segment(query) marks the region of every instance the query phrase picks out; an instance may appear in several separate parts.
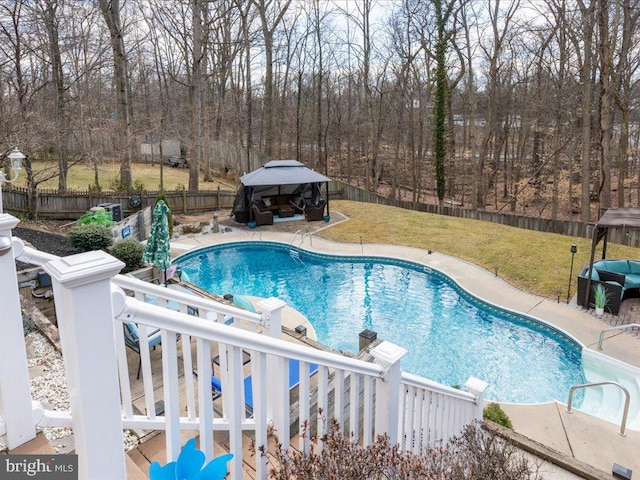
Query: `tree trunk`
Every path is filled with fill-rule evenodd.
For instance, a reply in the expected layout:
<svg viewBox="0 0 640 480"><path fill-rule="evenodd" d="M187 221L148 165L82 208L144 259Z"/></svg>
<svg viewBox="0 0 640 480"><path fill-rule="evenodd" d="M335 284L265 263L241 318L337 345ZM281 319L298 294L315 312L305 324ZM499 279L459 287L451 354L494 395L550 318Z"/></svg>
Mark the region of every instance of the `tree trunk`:
<svg viewBox="0 0 640 480"><path fill-rule="evenodd" d="M203 33L202 29L203 13L203 0L193 0L192 8L193 50L191 86L190 84L192 103L191 119L192 129L192 137L191 160L189 163L189 190L194 192L199 190L199 172L202 161L203 139L202 106L203 82L203 75L202 66L205 55L203 48Z"/></svg>
<svg viewBox="0 0 640 480"><path fill-rule="evenodd" d="M582 99L582 167L581 171L582 175L581 182L581 222L588 223L591 219L590 203L591 199L591 111L592 107L591 92L593 86L591 82L591 76L593 52L592 48L593 22L593 3L586 7L582 0L578 0L582 16L582 22L584 49L584 57L581 71Z"/></svg>
<svg viewBox="0 0 640 480"><path fill-rule="evenodd" d="M601 179L599 201L600 199L600 211L599 216L611 206L611 185L610 170L611 164L612 116L612 79L613 69L610 58L611 52L609 29L608 0L599 0L599 13L598 17L599 27L600 76L600 165Z"/></svg>
<svg viewBox="0 0 640 480"><path fill-rule="evenodd" d="M125 150L120 167L120 180L128 192L132 190L131 162L132 154L132 137L131 133L132 111L127 56L124 43L124 35L121 24L120 15L120 0L98 0L101 12L109 30L114 60L114 81L116 89L116 98L118 117L117 121L118 129L125 144Z"/></svg>
<svg viewBox="0 0 640 480"><path fill-rule="evenodd" d="M64 78L60 48L58 21L57 15L58 11L58 3L55 1L46 0L42 3L41 15L43 19L47 33L49 45L52 81L54 89L53 102L54 106L55 140L59 172L58 177L58 190L64 193L67 189L67 174L68 170L67 147L67 134L68 130L65 100L65 95Z"/></svg>

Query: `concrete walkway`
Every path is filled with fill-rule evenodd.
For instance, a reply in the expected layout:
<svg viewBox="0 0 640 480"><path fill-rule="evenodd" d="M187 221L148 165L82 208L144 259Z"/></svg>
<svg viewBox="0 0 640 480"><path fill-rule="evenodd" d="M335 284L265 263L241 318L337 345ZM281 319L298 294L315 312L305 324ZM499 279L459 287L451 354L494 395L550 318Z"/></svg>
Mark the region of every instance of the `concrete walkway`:
<svg viewBox="0 0 640 480"><path fill-rule="evenodd" d="M309 231L316 227L328 228L324 223L291 222L300 224L296 230L294 225L287 225L287 232L278 231L279 225L253 230L234 228L225 233L212 233L204 235L184 235L172 243L172 254L179 255L195 248L228 242L265 240L290 243L295 239L295 245L313 251L333 254L386 256L414 261L442 271L470 292L488 302L547 322L568 333L587 347L595 350L600 332L609 326L573 303L569 305L523 292L508 284L496 275L468 262L446 255L409 247L374 244L341 244L325 240L315 235L302 238L300 234L294 235L291 231ZM503 407L512 420L515 431L550 448L608 473L612 472L612 464L617 463L636 471L640 476L640 432L627 430L627 434L624 438L617 433L620 426L577 412L570 415L565 410L565 405L558 402L538 405L524 405L504 404ZM627 333L617 333L605 341L604 354L640 368L640 340ZM582 478L566 473L552 473L552 469L544 477L549 478ZM332 224L347 220L335 210L332 214Z"/></svg>

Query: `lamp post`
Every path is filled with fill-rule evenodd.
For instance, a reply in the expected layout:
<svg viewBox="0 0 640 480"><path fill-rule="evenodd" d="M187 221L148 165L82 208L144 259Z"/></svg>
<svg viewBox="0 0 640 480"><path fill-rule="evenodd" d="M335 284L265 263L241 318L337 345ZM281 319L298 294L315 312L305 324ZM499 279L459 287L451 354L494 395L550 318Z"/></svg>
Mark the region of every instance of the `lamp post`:
<svg viewBox="0 0 640 480"><path fill-rule="evenodd" d="M575 253L577 252L577 247L575 244L571 246L570 250L572 255L571 260L570 272L568 285L567 304L569 303L570 299L570 295L571 285L572 275L574 260Z"/></svg>
<svg viewBox="0 0 640 480"><path fill-rule="evenodd" d="M20 152L16 146L14 149L8 156L11 162L11 169L14 175L13 178L7 178L2 170L0 173L0 214L5 213L3 212L2 195L2 183L11 183L17 179L20 172L22 168L22 160L27 157Z"/></svg>

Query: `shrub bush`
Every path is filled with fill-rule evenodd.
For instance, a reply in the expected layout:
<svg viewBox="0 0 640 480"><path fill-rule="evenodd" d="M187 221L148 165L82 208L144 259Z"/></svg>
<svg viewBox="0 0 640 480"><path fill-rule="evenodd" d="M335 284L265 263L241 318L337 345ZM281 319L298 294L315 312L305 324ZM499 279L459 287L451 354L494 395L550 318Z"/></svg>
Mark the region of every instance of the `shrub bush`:
<svg viewBox="0 0 640 480"><path fill-rule="evenodd" d="M446 444L437 444L420 455L400 451L397 445L392 445L387 436L378 436L373 444L366 447L361 446L352 435L343 434L337 423L332 421L328 433L322 438L324 449L318 450L313 438L310 454L294 450L285 451L276 438L275 456L271 460L270 478L277 480L299 479L388 480L415 478L446 480L482 480L491 479L514 480L528 480L540 478L534 466L512 444L490 428L483 428L477 423L467 426L459 436L454 437ZM265 447L257 449L261 455L266 455Z"/></svg>
<svg viewBox="0 0 640 480"><path fill-rule="evenodd" d="M125 274L143 267L144 265L142 258L144 251L144 246L135 240L131 239L127 239L113 245L110 250L111 255L125 263L125 266L121 272L121 273Z"/></svg>
<svg viewBox="0 0 640 480"><path fill-rule="evenodd" d="M75 225L69 232L68 237L72 245L83 252L97 250L104 250L111 246L113 242L113 236L110 228L102 225L94 224Z"/></svg>
<svg viewBox="0 0 640 480"><path fill-rule="evenodd" d="M85 212L81 218L77 220L77 223L82 225L91 224L96 224L106 226L110 226L115 223L112 218L112 213L103 208L95 211L89 211Z"/></svg>
<svg viewBox="0 0 640 480"><path fill-rule="evenodd" d="M513 425L508 416L500 406L499 404L492 402L484 408L483 413L483 418L494 422L507 428L513 429Z"/></svg>

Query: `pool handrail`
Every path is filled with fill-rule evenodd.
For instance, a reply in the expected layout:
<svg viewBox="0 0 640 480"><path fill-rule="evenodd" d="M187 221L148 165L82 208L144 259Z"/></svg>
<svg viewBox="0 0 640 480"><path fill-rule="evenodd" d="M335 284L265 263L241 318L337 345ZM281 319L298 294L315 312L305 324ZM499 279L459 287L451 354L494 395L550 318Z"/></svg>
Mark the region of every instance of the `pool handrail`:
<svg viewBox="0 0 640 480"><path fill-rule="evenodd" d="M604 381L600 382L576 385L571 387L569 394L568 402L566 410L567 413L571 414L573 413L572 408L573 393L578 389L607 385L613 385L618 387L625 393L625 404L622 417L620 431L618 432L620 436L626 436L625 432L630 401L630 394L627 388L618 382L610 381Z"/></svg>
<svg viewBox="0 0 640 480"><path fill-rule="evenodd" d="M608 332L619 330L625 330L631 328L640 328L640 324L635 323L629 324L616 326L607 328L602 330L599 335L598 346L598 350L602 351L602 346L604 339L604 335Z"/></svg>

